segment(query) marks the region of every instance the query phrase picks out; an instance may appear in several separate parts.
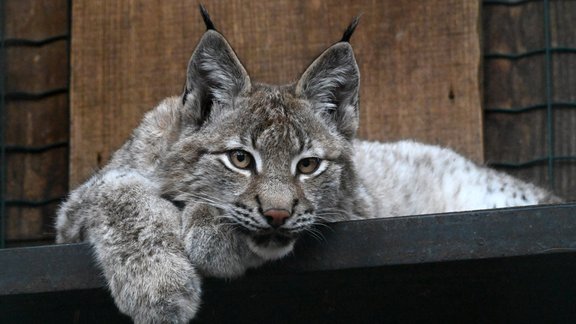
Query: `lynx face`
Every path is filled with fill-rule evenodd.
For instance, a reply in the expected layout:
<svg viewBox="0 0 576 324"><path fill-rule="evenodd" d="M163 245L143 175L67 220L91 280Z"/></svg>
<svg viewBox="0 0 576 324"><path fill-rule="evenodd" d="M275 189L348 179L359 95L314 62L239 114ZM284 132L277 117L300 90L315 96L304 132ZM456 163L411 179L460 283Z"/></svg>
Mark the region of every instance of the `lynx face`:
<svg viewBox="0 0 576 324"><path fill-rule="evenodd" d="M348 194L354 180L351 161L352 143L358 123L357 105L359 74L350 45L345 42L337 43L327 50L309 67L296 84L284 86L252 84L247 73L222 35L213 30L208 30L200 42L190 61L186 88L182 100L181 115L182 130L180 136L165 159L163 168L167 179L164 191L175 200L183 201L188 204L201 203L215 208L216 222L234 227L245 239L251 250L264 259L279 258L290 252L298 234L311 229L312 225L322 220L344 218L347 211L341 207L340 198Z"/></svg>
<svg viewBox="0 0 576 324"><path fill-rule="evenodd" d="M294 240L299 233L310 229L313 224L338 205L337 194L342 184L342 172L349 168L349 161L344 158L350 150L350 142L330 130L313 112L308 101L294 97L293 89L278 89L260 85L250 96L238 99L234 108L226 110L202 128L192 137L183 141L183 146L196 146L201 137L201 153L184 181L186 188L180 191L191 193L185 198L209 204L221 210L222 222L231 223L246 235L251 248L260 255L269 258L277 258L290 251Z"/></svg>

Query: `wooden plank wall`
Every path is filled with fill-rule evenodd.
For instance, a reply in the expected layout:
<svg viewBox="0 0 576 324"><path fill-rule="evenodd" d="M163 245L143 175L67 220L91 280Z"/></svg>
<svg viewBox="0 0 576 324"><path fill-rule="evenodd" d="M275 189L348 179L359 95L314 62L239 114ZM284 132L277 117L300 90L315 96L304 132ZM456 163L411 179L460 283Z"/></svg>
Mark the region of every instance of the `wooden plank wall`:
<svg viewBox="0 0 576 324"><path fill-rule="evenodd" d="M38 0L32 1L6 0L4 4L5 14L5 39L13 44L6 47L6 58L7 68L5 78L6 105L5 110L5 143L8 148L6 158L6 238L11 246L15 245L52 239L54 211L58 203L52 199L63 197L68 189L68 149L66 144L54 148L30 153L26 149L67 142L69 137L69 115L68 95L66 91L33 100L22 99L18 94L37 94L56 89L66 89L68 82L68 41L63 39L38 46L26 46L13 41L22 39L35 41L68 34L68 0Z"/></svg>
<svg viewBox="0 0 576 324"><path fill-rule="evenodd" d="M205 3L219 29L224 33L255 80L271 83L286 83L294 80L321 51L340 38L343 30L355 15L362 13L362 21L352 40L362 73L362 115L360 135L365 138L384 140L411 138L450 146L478 161L483 160L480 82L479 1L437 0L416 3L408 0L364 1L223 1L213 0ZM164 97L181 94L188 58L204 29L195 1L165 0L94 1L74 1L72 27L71 116L72 120L70 185L77 185L108 160L111 152L119 147L144 114Z"/></svg>
<svg viewBox="0 0 576 324"><path fill-rule="evenodd" d="M496 108L507 110L546 104L546 67L545 56L540 53L517 59L486 59L484 66L484 93L486 113L485 120L485 146L487 162L505 162L520 163L547 156L547 121L545 109L536 109L521 113L494 113L489 110ZM545 48L544 2L534 1L515 6L486 5L483 9L484 53L502 53L521 54ZM553 103L576 103L576 53L552 53L551 90ZM576 48L576 1L550 1L551 43L552 48ZM573 132L576 127L576 109L553 105L554 153L558 156L576 156L576 137ZM576 162L555 162L555 181L554 191L567 199L576 200ZM543 163L519 169L504 168L506 172L547 187L549 186L548 168L544 162Z"/></svg>
<svg viewBox="0 0 576 324"><path fill-rule="evenodd" d="M208 1L207 5L220 29L224 32L254 76L267 82L283 82L294 79L319 52L338 38L351 17L364 11L361 25L352 41L361 65L363 81L363 115L361 136L386 139L409 135L410 127L422 132L420 139L430 142L441 142L447 140L434 135L435 130L449 122L454 126L460 117L452 117L451 112L417 111L409 102L422 103L421 90L437 86L439 97L424 101L425 107L461 107L466 100L465 90L454 89L455 106L442 105L442 101L452 97L443 82L423 81L423 76L434 75L426 66L435 64L437 56L461 57L458 47L450 47L451 54L438 53L452 38L444 39L445 44L427 35L454 34L463 37L464 31L435 23L449 20L463 4L450 0L441 19L426 11L436 2L409 6L407 1L373 3L363 2L313 1L295 4L248 1L240 8L230 2ZM73 124L78 144L94 146L83 161L78 150L71 183L76 184L105 162L109 153L121 143L145 112L165 96L179 94L184 77L183 73L189 56L203 29L194 1L101 1L102 10L96 2L74 1L75 10L91 23L100 24L100 28L75 25L85 36L85 53L77 48L76 53L85 55L83 65L75 67L89 76L76 82L78 101L84 96L82 110L95 110L94 120L84 120L81 128ZM67 192L68 174L68 150L65 146L39 153L7 152L7 201L43 201L63 196ZM541 104L545 99L545 74L543 57L537 55L517 60L484 60L483 96L486 108L510 108ZM8 100L6 104L6 145L35 147L69 140L68 98L65 92L36 101ZM543 1L534 1L516 6L482 5L483 52L520 53L544 47ZM522 114L485 113L485 159L489 162L520 162L546 155L545 114L541 109ZM65 40L38 47L13 46L8 49L7 91L34 93L67 86L68 70L66 44ZM68 33L67 0L5 0L5 38L39 39ZM52 239L53 214L57 203L34 207L8 203L7 209L7 236L11 245ZM554 47L576 47L576 1L558 0L551 2L552 41ZM553 54L553 95L556 102L576 102L576 54ZM556 155L575 155L576 149L574 109L557 108L554 112ZM576 200L575 163L556 163L556 192L569 199ZM544 185L548 183L546 167L541 165L507 172ZM424 52L409 64L394 66L389 65L414 52ZM370 99L367 88L378 93L378 100L392 100L390 107ZM452 58L448 67L458 69L468 66ZM306 26L309 30L287 33L295 26ZM379 112L380 107L395 108L398 115L390 115L390 110ZM447 141L466 154L483 145L473 145L474 149L462 149ZM106 58L103 62L88 62L89 57ZM128 75L121 65L135 65ZM103 11L115 11L114 17L104 17ZM452 72L434 76L448 79ZM148 34L139 34L148 24ZM373 61L387 68L375 68ZM414 124L403 124L410 119Z"/></svg>

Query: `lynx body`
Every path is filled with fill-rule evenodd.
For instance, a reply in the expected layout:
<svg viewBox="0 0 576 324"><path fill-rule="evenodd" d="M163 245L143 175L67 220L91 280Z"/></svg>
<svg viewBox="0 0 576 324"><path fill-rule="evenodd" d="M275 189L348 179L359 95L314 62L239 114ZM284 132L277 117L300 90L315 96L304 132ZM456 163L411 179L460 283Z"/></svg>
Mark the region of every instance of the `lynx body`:
<svg viewBox="0 0 576 324"><path fill-rule="evenodd" d="M146 115L131 137L113 156L109 164L71 194L59 211L57 221L58 243L89 241L119 309L139 323L184 323L194 317L200 302L202 276L235 277L243 274L245 270L289 254L297 237L322 222L534 204L559 201L545 190L474 164L450 150L408 141L388 144L366 142L355 139L358 122L359 72L349 40L357 21L350 26L343 38L320 55L294 84L276 86L254 83L223 36L214 29L204 12L208 28L193 54L188 69L184 95L166 99Z"/></svg>

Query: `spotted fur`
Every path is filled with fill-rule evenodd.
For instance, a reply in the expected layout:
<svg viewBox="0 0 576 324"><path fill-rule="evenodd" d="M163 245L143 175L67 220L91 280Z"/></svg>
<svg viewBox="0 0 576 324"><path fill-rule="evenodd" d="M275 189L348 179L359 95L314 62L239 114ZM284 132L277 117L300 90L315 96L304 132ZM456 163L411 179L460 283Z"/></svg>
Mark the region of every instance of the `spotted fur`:
<svg viewBox="0 0 576 324"><path fill-rule="evenodd" d="M410 142L386 144L355 140L358 118L359 71L348 39L355 26L345 34L344 41L336 43L319 56L293 85L275 86L253 82L227 42L204 13L208 28L190 59L184 95L166 99L146 115L129 140L113 156L109 164L72 193L59 210L57 219L58 243L89 241L118 308L139 323L184 323L193 318L199 306L201 294L201 276L232 278L243 274L245 270L289 254L296 239L303 233L316 231L314 225L323 222L554 202L559 200L544 190L473 163L447 149Z"/></svg>

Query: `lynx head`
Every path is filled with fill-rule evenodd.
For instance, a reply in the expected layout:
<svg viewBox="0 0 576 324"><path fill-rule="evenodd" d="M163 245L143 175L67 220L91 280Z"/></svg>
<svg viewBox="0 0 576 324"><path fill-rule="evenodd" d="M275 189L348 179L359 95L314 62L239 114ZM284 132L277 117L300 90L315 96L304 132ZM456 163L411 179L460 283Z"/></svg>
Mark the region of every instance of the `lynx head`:
<svg viewBox="0 0 576 324"><path fill-rule="evenodd" d="M353 141L358 125L359 71L348 39L356 26L357 20L347 29L342 40L328 48L311 64L294 84L275 86L252 82L247 72L224 37L215 30L207 15L203 12L208 28L193 53L188 68L186 85L182 100L181 134L166 158L165 168L169 178L164 190L172 199L194 204L201 203L211 206L218 216L213 222L232 224L245 239L251 250L265 259L279 258L291 251L294 241L299 234L311 229L315 223L348 218L353 211L353 201L356 179L351 159Z"/></svg>

